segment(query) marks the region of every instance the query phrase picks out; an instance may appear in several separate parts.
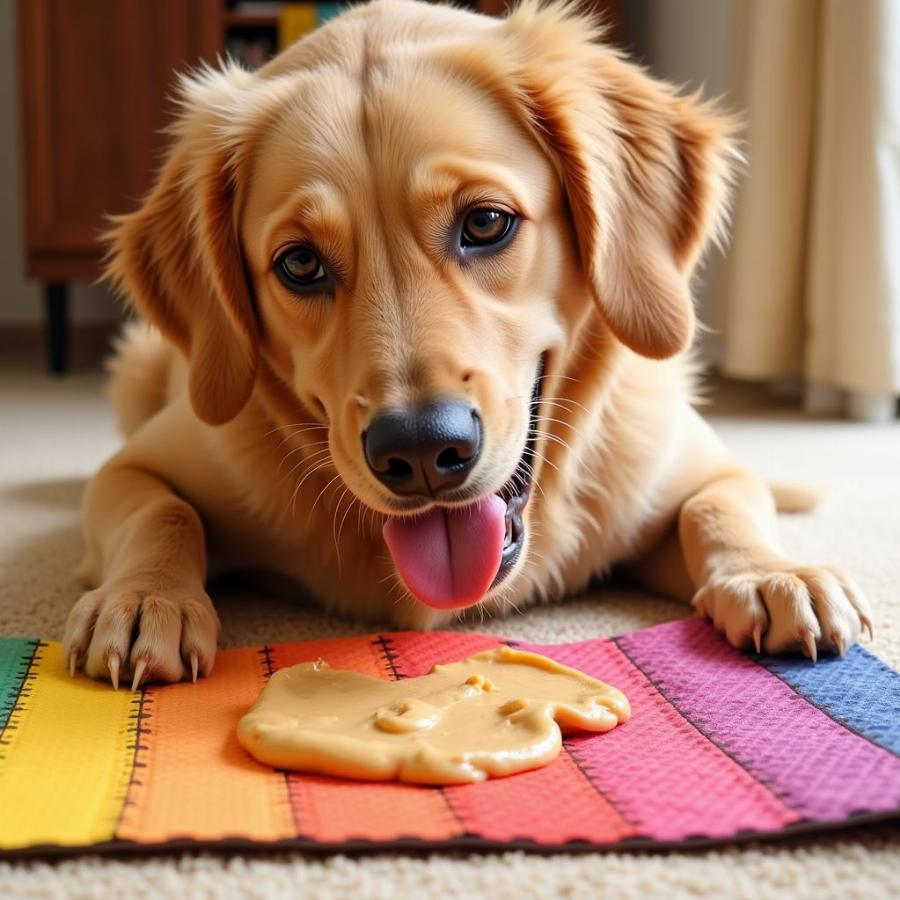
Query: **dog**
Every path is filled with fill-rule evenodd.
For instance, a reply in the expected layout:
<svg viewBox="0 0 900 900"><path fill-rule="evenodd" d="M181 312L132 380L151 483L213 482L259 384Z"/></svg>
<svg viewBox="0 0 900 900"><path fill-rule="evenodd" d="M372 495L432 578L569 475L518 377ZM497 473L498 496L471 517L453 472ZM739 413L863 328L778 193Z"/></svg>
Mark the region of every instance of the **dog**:
<svg viewBox="0 0 900 900"><path fill-rule="evenodd" d="M847 578L832 568L796 565L777 549L773 490L734 459L694 408L699 374L690 351L695 325L689 283L705 246L723 234L736 155L733 122L710 105L654 80L602 40L602 28L569 3L525 1L503 20L411 0L377 0L346 12L251 74L230 63L183 77L171 148L154 187L138 210L113 220L108 274L148 326L130 325L113 364L112 395L127 442L90 480L82 505L87 554L79 573L89 588L71 610L63 639L69 666L97 679L172 682L210 673L220 625L205 585L212 573L251 568L291 579L328 611L414 630L439 626L478 606L497 614L576 593L617 565L647 588L689 601L739 649L843 653L872 622L867 602ZM783 492L782 505L804 506L806 497Z"/></svg>

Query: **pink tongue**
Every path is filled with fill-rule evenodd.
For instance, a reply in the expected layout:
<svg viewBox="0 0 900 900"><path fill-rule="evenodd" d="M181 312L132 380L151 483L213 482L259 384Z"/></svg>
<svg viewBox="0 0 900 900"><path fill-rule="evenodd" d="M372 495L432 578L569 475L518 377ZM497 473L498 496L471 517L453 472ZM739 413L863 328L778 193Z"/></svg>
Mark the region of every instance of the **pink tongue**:
<svg viewBox="0 0 900 900"><path fill-rule="evenodd" d="M498 496L492 495L470 506L461 508L435 508L420 516L409 518L390 518L384 526L383 534L397 569L410 592L426 605L443 610L471 606L485 595L499 570L504 543L506 503Z"/></svg>

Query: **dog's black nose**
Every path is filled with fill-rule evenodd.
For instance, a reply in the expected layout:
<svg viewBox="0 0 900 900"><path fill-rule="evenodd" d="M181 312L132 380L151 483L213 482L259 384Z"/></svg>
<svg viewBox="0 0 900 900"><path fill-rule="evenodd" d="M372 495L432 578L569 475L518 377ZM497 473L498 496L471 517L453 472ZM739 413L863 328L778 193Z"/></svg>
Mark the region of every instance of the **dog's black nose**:
<svg viewBox="0 0 900 900"><path fill-rule="evenodd" d="M363 435L365 456L372 473L396 494L433 496L461 485L477 462L481 448L481 425L478 413L463 400L444 399L419 409L392 410L377 414Z"/></svg>

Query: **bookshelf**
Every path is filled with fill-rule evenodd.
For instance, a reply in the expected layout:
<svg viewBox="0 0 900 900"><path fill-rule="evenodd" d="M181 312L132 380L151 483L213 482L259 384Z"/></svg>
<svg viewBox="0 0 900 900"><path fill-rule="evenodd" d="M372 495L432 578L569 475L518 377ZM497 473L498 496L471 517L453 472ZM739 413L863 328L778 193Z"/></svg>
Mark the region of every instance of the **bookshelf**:
<svg viewBox="0 0 900 900"><path fill-rule="evenodd" d="M279 51L279 46L337 14L344 3L276 4L267 0L142 0L136 15L135 0L18 0L17 13L26 275L43 283L49 369L55 373L67 371L69 282L98 278L104 249L100 240L108 213L131 209L148 188L168 143L164 130L170 115L174 74L205 60L213 65L226 51L252 69ZM502 14L507 0L467 0L471 8L487 14ZM620 0L593 0L616 27Z"/></svg>

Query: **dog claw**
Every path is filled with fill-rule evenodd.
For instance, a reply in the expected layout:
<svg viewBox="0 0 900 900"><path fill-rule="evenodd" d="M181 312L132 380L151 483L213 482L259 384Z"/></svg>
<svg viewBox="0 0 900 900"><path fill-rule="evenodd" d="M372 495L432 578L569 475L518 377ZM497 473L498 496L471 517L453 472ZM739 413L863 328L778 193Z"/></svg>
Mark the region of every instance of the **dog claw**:
<svg viewBox="0 0 900 900"><path fill-rule="evenodd" d="M190 655L190 659L192 680L193 684L197 682L198 674L198 658L197 654L192 652Z"/></svg>
<svg viewBox="0 0 900 900"><path fill-rule="evenodd" d="M802 640L807 654L814 664L817 662L817 650L815 636L811 631L807 631L802 635Z"/></svg>
<svg viewBox="0 0 900 900"><path fill-rule="evenodd" d="M831 636L831 642L835 647L840 657L844 657L846 653L846 646L842 635L835 631Z"/></svg>
<svg viewBox="0 0 900 900"><path fill-rule="evenodd" d="M758 624L753 628L752 637L756 652L758 655L762 653L761 646L762 627Z"/></svg>
<svg viewBox="0 0 900 900"><path fill-rule="evenodd" d="M119 656L115 653L111 653L108 658L107 663L111 681L114 690L118 690L119 686L119 679L120 661Z"/></svg>
<svg viewBox="0 0 900 900"><path fill-rule="evenodd" d="M867 631L868 633L869 640L873 640L873 626L871 621L864 613L859 615L863 631Z"/></svg>
<svg viewBox="0 0 900 900"><path fill-rule="evenodd" d="M78 652L74 650L69 653L69 673L71 678L74 678L75 676L77 666Z"/></svg>
<svg viewBox="0 0 900 900"><path fill-rule="evenodd" d="M146 660L142 659L136 663L131 689L134 692L138 690L142 679L146 669Z"/></svg>

